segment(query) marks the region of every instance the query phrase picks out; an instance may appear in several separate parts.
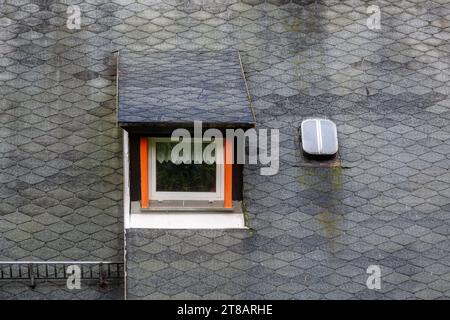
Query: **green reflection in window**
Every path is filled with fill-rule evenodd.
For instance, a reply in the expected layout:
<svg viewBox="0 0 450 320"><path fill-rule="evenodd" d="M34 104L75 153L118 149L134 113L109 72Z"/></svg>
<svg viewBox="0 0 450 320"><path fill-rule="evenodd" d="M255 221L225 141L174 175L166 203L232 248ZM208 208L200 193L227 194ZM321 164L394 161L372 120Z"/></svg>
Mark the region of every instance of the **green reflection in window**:
<svg viewBox="0 0 450 320"><path fill-rule="evenodd" d="M208 164L204 162L201 164L194 164L193 160L191 164L174 164L171 160L171 154L172 148L178 143L174 142L162 142L156 141L156 191L161 192L216 192L216 163ZM210 143L202 143L202 150ZM194 145L192 142L191 149L193 154ZM194 159L192 154L192 160Z"/></svg>

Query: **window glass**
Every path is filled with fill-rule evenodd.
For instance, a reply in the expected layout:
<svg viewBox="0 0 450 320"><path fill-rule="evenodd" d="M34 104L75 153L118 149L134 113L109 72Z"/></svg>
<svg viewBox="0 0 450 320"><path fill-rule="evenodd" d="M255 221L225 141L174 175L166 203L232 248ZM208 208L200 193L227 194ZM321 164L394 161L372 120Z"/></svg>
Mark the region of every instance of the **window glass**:
<svg viewBox="0 0 450 320"><path fill-rule="evenodd" d="M182 163L180 164L176 164L171 161L171 151L178 142L169 142L157 141L155 146L156 150L156 192L216 192L216 163L208 164L204 161L200 164L194 164L194 143L191 143L192 162L189 164ZM206 142L202 144L202 151L210 143Z"/></svg>

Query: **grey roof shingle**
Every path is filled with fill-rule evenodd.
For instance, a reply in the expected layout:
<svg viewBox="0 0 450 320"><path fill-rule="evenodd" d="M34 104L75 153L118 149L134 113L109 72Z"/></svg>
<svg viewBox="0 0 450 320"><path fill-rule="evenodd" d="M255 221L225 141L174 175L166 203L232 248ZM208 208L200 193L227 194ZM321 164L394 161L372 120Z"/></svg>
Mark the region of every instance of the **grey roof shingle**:
<svg viewBox="0 0 450 320"><path fill-rule="evenodd" d="M119 53L119 91L118 122L123 126L142 124L164 125L175 124L191 124L195 120L202 121L208 124L222 124L248 127L254 123L245 83L241 69L239 54L237 51L206 51L180 51L148 52L140 53L125 51Z"/></svg>

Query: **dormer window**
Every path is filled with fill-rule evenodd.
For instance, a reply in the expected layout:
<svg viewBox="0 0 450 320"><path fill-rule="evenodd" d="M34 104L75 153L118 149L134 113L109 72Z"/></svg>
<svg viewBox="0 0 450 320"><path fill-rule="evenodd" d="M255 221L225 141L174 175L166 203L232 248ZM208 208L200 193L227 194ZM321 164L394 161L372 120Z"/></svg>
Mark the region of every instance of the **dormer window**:
<svg viewBox="0 0 450 320"><path fill-rule="evenodd" d="M124 202L124 219L126 228L140 228L175 229L194 228L207 229L246 228L242 207L243 164L226 163L225 158L233 154L233 143L221 138L213 141L193 140L191 149L204 150L212 143L216 152L208 159L198 162L194 156L194 161L173 161L172 152L179 142L171 140L173 132L178 129L188 131L192 139L201 139L203 132L196 136L194 124L200 121L204 128L218 130L224 138L226 129L246 129L254 127L255 120L251 111L248 92L239 51L200 51L136 52L120 51L118 65L118 123L127 132L124 136L124 162L124 179L125 183Z"/></svg>
<svg viewBox="0 0 450 320"><path fill-rule="evenodd" d="M188 201L192 200L201 201L224 201L224 166L223 161L218 161L221 157L223 160L223 140L208 142L196 142L202 146L202 153L209 144L213 143L215 148L214 157L211 159L202 159L201 163L195 163L194 150L195 150L194 141L191 142L191 152L190 161L178 163L174 163L171 158L172 151L178 142L172 142L170 138L149 138L148 156L150 164L149 169L149 197L151 201L164 202L162 201L173 200Z"/></svg>

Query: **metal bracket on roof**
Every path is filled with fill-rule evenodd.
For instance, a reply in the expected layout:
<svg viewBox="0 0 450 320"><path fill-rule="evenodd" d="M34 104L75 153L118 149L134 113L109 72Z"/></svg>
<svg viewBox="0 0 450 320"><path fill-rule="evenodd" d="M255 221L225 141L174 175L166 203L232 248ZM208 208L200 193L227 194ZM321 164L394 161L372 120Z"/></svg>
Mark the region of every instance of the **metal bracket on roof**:
<svg viewBox="0 0 450 320"><path fill-rule="evenodd" d="M66 271L68 266L77 265L81 268L81 278L84 280L99 280L99 286L103 288L107 286L107 279L123 279L124 275L124 262L100 261L0 261L0 281L9 281L26 280L30 282L30 287L35 289L38 280L56 281L57 280L67 280L68 275Z"/></svg>

